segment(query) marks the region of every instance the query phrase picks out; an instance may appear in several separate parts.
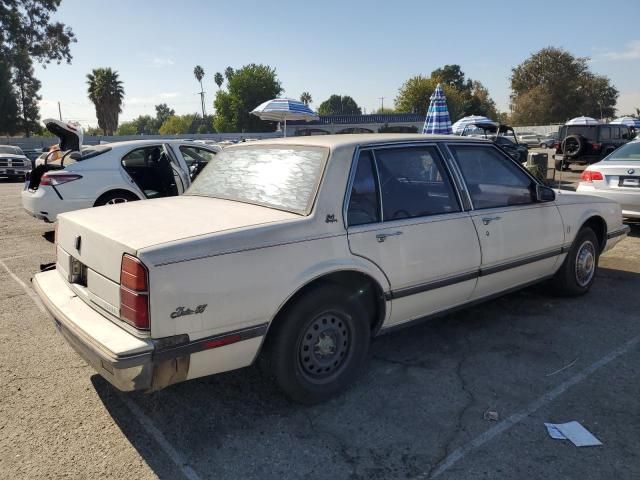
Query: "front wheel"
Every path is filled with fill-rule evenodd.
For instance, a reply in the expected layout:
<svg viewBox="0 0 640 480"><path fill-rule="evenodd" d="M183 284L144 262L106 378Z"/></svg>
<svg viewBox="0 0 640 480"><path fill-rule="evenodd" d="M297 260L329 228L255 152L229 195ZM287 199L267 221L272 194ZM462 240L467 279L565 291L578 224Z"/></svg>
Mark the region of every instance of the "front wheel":
<svg viewBox="0 0 640 480"><path fill-rule="evenodd" d="M556 293L563 296L578 296L586 293L591 287L594 281L598 265L600 248L598 240L592 229L588 227L585 227L580 230L569 251L562 265L555 275L552 281L553 286Z"/></svg>
<svg viewBox="0 0 640 480"><path fill-rule="evenodd" d="M352 298L339 286L327 285L310 290L291 306L277 319L269 332L262 356L263 364L289 398L302 404L315 404L325 400L347 388L357 377L365 363L370 341L370 323L365 310L359 301Z"/></svg>

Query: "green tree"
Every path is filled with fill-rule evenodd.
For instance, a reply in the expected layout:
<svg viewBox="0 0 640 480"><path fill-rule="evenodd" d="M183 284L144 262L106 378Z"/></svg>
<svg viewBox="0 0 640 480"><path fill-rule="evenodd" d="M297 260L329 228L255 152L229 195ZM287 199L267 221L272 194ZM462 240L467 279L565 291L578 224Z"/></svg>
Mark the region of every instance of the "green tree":
<svg viewBox="0 0 640 480"><path fill-rule="evenodd" d="M51 18L57 10L61 0L0 0L0 60L5 81L7 68L11 75L12 88L8 88L5 82L2 87L0 103L0 123L12 123L17 126L11 130L26 129L24 133L28 135L39 129L38 93L40 82L33 76L33 61L45 65L53 61L59 63L63 61L70 63L71 58L70 45L76 40L70 28L59 22L52 22ZM18 112L20 116L20 122L16 116Z"/></svg>
<svg viewBox="0 0 640 480"><path fill-rule="evenodd" d="M123 122L119 125L115 135L124 136L130 136L138 134L137 127L135 120L133 121Z"/></svg>
<svg viewBox="0 0 640 480"><path fill-rule="evenodd" d="M113 135L118 126L118 117L122 110L122 105L124 97L124 90L122 82L119 80L118 73L110 68L97 68L87 75L88 93L89 99L94 103L99 126L103 131L105 135Z"/></svg>
<svg viewBox="0 0 640 480"><path fill-rule="evenodd" d="M300 99L300 101L306 105L308 106L311 102L312 104L312 98L311 94L307 91L305 91L301 94Z"/></svg>
<svg viewBox="0 0 640 480"><path fill-rule="evenodd" d="M216 72L214 76L214 81L218 88L219 89L220 89L224 81L224 77L223 76L220 72Z"/></svg>
<svg viewBox="0 0 640 480"><path fill-rule="evenodd" d="M472 79L466 79L465 75L460 66L456 64L451 65L446 65L431 72L431 78L437 79L439 83L452 87L461 92L466 91L471 91L472 87Z"/></svg>
<svg viewBox="0 0 640 480"><path fill-rule="evenodd" d="M11 81L11 75L10 66L6 63L0 60L0 135L13 135L16 133L19 120L18 117L18 106L15 91Z"/></svg>
<svg viewBox="0 0 640 480"><path fill-rule="evenodd" d="M227 78L226 90L221 89L217 92L214 104L216 112L213 123L217 132L252 132L273 131L275 123L263 121L248 112L265 101L278 97L283 91L274 68L260 64L249 64L237 70L228 67L225 72L231 69L232 73Z"/></svg>
<svg viewBox="0 0 640 480"><path fill-rule="evenodd" d="M205 109L204 92L202 84L202 81L204 77L205 73L203 69L200 65L196 65L194 68L193 72L196 79L199 82L200 86L200 92L201 102L202 114L204 117L205 113Z"/></svg>
<svg viewBox="0 0 640 480"><path fill-rule="evenodd" d="M430 102L430 98L440 80L439 78L426 77L421 75L417 75L407 80L400 88L395 101L396 112L409 112L427 116L426 115ZM449 85L444 85L443 88L447 103L450 117L453 122L464 116L466 107L465 95L454 87Z"/></svg>
<svg viewBox="0 0 640 480"><path fill-rule="evenodd" d="M42 83L35 78L31 59L28 55L28 51L24 50L15 56L14 65L14 83L16 87L18 95L18 102L20 122L18 130L24 133L26 137L41 130L39 123L39 110L38 103L41 98L38 92Z"/></svg>
<svg viewBox="0 0 640 480"><path fill-rule="evenodd" d="M175 115L168 118L162 125L159 130L159 133L163 135L182 134L186 134L190 133L191 128L195 115L187 115L177 116Z"/></svg>
<svg viewBox="0 0 640 480"><path fill-rule="evenodd" d="M522 63L512 69L511 82L512 93L511 98L513 123L518 124L544 124L564 122L572 117L583 115L600 116L600 107L604 116L612 116L615 110L618 93L607 78L594 75L589 70L587 57L576 57L563 49L547 47L533 54ZM536 102L545 105L545 109L536 107Z"/></svg>
<svg viewBox="0 0 640 480"><path fill-rule="evenodd" d="M231 67L229 66L225 68L224 75L228 83L233 76L235 72L235 70Z"/></svg>
<svg viewBox="0 0 640 480"><path fill-rule="evenodd" d="M385 107L381 108L383 107L376 109L374 113L379 114L391 114L396 113L396 110L393 108Z"/></svg>
<svg viewBox="0 0 640 480"><path fill-rule="evenodd" d="M496 107L495 101L491 98L487 88L479 81L471 81L471 88L468 94L468 99L466 99L465 109L475 115L481 115L493 119L497 119L499 114Z"/></svg>
<svg viewBox="0 0 640 480"><path fill-rule="evenodd" d="M362 111L353 98L347 95L344 96L333 94L318 107L318 115L333 115L362 114Z"/></svg>
<svg viewBox="0 0 640 480"><path fill-rule="evenodd" d="M156 119L156 130L158 130L163 123L171 116L175 115L175 110L170 108L166 103L163 103L155 106L156 116L155 121Z"/></svg>

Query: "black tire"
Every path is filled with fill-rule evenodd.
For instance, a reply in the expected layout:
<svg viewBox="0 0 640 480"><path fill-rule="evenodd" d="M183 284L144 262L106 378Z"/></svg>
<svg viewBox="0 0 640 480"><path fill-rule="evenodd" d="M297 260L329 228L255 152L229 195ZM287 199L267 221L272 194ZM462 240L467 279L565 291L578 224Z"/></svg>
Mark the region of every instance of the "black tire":
<svg viewBox="0 0 640 480"><path fill-rule="evenodd" d="M344 288L336 285L323 285L308 291L276 319L269 331L261 357L261 363L266 372L275 378L277 384L291 400L304 404L313 404L322 402L344 390L355 381L365 364L370 341L370 322L365 309L359 301L351 298Z"/></svg>
<svg viewBox="0 0 640 480"><path fill-rule="evenodd" d="M140 199L134 194L130 192L123 190L116 190L107 192L100 196L95 202L94 207L107 205L112 204L125 203L138 200Z"/></svg>
<svg viewBox="0 0 640 480"><path fill-rule="evenodd" d="M598 266L600 247L597 237L592 229L588 227L583 227L578 233L562 265L553 278L552 283L555 293L562 296L578 296L587 293L594 281Z"/></svg>
<svg viewBox="0 0 640 480"><path fill-rule="evenodd" d="M561 149L564 155L569 158L575 158L582 154L586 144L585 139L580 135L570 135L563 140L561 145Z"/></svg>

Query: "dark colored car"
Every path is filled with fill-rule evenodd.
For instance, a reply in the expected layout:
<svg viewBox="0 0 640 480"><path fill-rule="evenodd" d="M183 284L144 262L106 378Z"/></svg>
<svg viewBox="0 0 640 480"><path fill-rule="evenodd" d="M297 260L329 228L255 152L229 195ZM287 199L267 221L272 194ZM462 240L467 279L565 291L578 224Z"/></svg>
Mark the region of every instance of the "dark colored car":
<svg viewBox="0 0 640 480"><path fill-rule="evenodd" d="M556 169L569 169L571 164L587 165L598 162L618 148L631 140L635 135L635 131L626 125L599 124L597 125L565 125L560 128L558 140L555 145L556 151L554 157Z"/></svg>
<svg viewBox="0 0 640 480"><path fill-rule="evenodd" d="M547 135L543 137L540 141L539 147L542 148L553 148L558 140L559 136L558 132L554 132L552 133Z"/></svg>
<svg viewBox="0 0 640 480"><path fill-rule="evenodd" d="M466 125L461 135L464 136L470 136L475 131L480 130L484 133L481 135L474 134L474 136L481 136L485 138L493 140L493 142L515 160L521 163L527 162L528 152L528 148L526 144L519 143L514 130L511 126L489 122L479 122Z"/></svg>

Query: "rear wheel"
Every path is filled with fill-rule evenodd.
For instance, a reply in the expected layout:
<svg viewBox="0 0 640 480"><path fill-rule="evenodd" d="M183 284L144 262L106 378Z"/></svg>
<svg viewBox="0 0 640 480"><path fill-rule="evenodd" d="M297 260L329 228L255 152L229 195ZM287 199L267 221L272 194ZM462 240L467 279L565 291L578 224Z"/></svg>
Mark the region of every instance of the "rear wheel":
<svg viewBox="0 0 640 480"><path fill-rule="evenodd" d="M310 404L321 402L344 390L357 378L366 360L370 339L370 323L365 309L359 301L351 299L346 291L339 286L327 285L310 290L285 311L282 317L277 319L269 332L262 356L263 366L289 398L299 403Z"/></svg>
<svg viewBox="0 0 640 480"><path fill-rule="evenodd" d="M94 206L98 206L111 205L139 200L137 196L130 192L122 190L124 191L113 191L107 192L99 197L95 202Z"/></svg>
<svg viewBox="0 0 640 480"><path fill-rule="evenodd" d="M598 240L592 229L588 227L584 227L579 232L561 267L555 275L552 281L556 294L567 296L576 296L584 294L590 289L595 279L598 264L600 248Z"/></svg>

